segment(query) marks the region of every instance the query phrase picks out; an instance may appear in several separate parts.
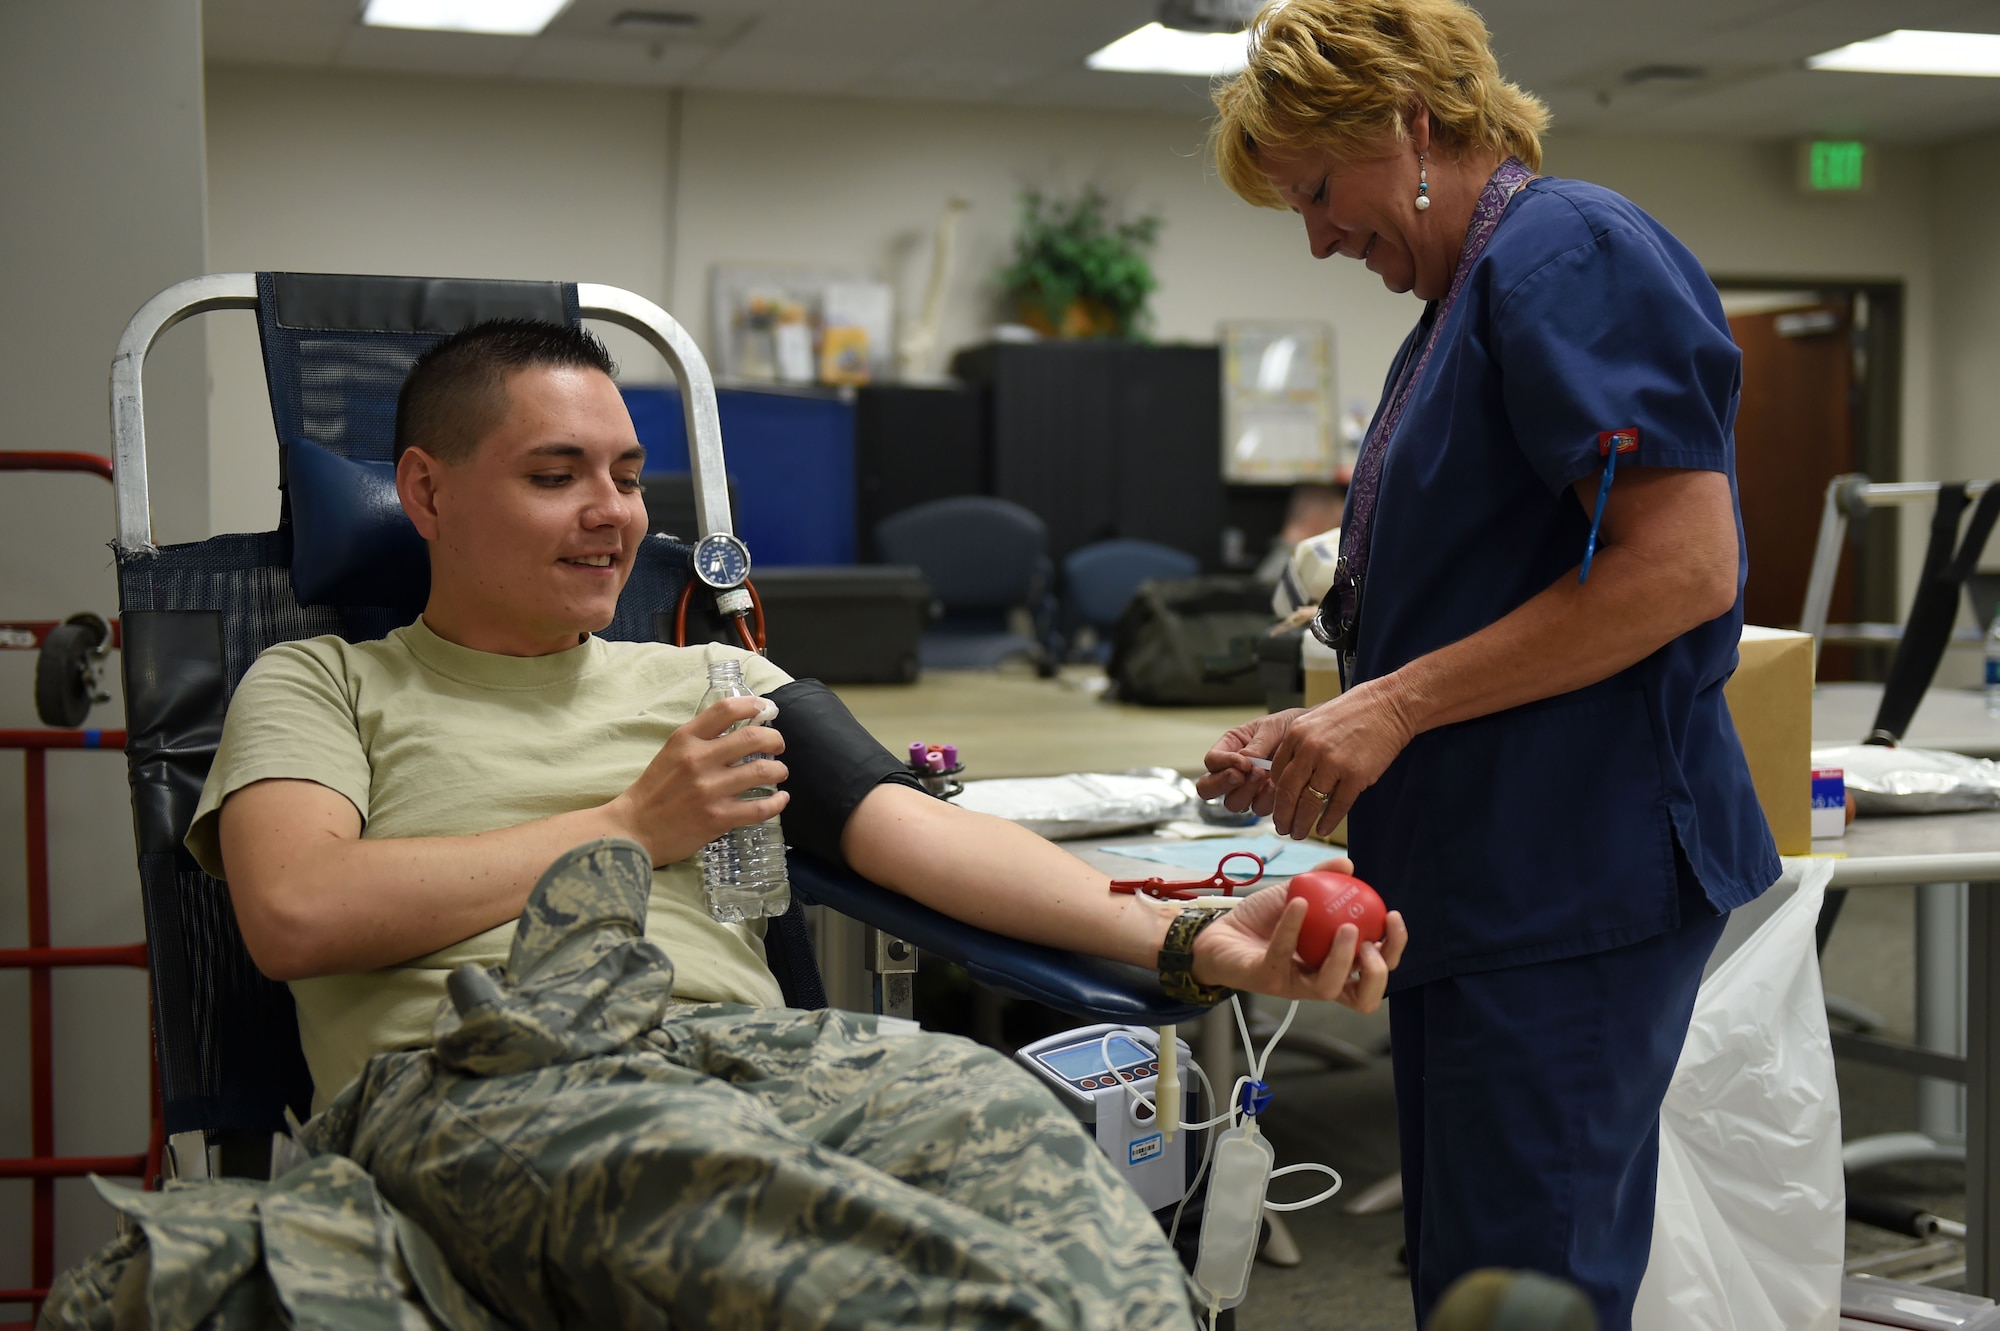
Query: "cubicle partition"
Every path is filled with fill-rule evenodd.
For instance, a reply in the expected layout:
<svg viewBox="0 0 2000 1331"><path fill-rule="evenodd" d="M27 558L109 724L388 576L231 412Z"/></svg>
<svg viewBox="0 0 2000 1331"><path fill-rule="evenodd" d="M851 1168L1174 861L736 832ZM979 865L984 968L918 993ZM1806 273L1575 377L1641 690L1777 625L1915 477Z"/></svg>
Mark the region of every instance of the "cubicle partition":
<svg viewBox="0 0 2000 1331"><path fill-rule="evenodd" d="M852 392L829 389L723 388L716 392L734 502L735 528L759 565L847 565L856 562L854 430L855 415ZM684 473L689 469L685 429L678 391L664 385L625 385L621 390L647 455L647 476Z"/></svg>

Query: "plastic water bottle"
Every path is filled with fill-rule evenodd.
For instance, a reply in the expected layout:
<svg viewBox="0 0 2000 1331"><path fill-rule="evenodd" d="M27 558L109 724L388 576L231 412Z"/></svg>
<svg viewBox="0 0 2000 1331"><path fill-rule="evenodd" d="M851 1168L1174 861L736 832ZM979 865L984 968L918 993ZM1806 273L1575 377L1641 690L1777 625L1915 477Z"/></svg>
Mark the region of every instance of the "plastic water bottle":
<svg viewBox="0 0 2000 1331"><path fill-rule="evenodd" d="M722 922L736 922L783 914L791 904L784 845L778 818L737 828L710 842L703 850L703 876L706 899L712 917ZM712 662L708 667L709 686L698 707L701 711L726 698L754 696L744 680L740 659ZM769 798L776 788L761 785L743 792L739 798L747 801ZM731 731L754 723L748 720L730 726ZM754 755L742 761L753 761L769 755Z"/></svg>
<svg viewBox="0 0 2000 1331"><path fill-rule="evenodd" d="M1985 638L1984 649L1985 667L1984 667L1986 710L1989 717L2000 719L2000 612L1996 614Z"/></svg>

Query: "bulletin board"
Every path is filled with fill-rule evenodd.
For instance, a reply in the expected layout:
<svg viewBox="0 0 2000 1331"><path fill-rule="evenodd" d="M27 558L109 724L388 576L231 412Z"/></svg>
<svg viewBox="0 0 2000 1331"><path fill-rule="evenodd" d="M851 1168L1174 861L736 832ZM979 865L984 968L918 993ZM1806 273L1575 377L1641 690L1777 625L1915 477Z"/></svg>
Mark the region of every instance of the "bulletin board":
<svg viewBox="0 0 2000 1331"><path fill-rule="evenodd" d="M1221 325L1223 392L1223 477L1227 483L1280 485L1333 482L1338 464L1332 327L1318 321L1228 321Z"/></svg>

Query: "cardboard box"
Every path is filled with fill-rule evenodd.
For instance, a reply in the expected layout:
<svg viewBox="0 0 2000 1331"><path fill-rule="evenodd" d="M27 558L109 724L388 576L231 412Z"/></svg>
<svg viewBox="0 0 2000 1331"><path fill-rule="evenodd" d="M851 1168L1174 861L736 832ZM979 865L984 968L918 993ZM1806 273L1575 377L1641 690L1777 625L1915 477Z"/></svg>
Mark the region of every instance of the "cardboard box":
<svg viewBox="0 0 2000 1331"><path fill-rule="evenodd" d="M1814 664L1810 634L1745 625L1741 638L1739 666L1725 688L1726 701L1748 761L1753 783L1780 854L1803 855L1812 852L1811 738Z"/></svg>
<svg viewBox="0 0 2000 1331"><path fill-rule="evenodd" d="M1312 708L1330 700L1341 692L1341 688L1337 653L1320 643L1308 630L1301 639L1301 652L1304 677L1304 706Z"/></svg>

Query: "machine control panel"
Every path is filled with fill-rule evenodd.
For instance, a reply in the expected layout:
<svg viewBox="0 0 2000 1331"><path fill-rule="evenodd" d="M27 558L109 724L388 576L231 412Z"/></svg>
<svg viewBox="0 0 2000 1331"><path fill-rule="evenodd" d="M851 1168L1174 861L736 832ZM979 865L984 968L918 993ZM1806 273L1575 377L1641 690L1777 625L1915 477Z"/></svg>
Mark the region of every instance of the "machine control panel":
<svg viewBox="0 0 2000 1331"><path fill-rule="evenodd" d="M1102 1037L1072 1043L1032 1054L1053 1079L1062 1081L1075 1090L1092 1091L1157 1075L1160 1066L1155 1054L1126 1035L1113 1035L1110 1044L1110 1064L1105 1060Z"/></svg>

